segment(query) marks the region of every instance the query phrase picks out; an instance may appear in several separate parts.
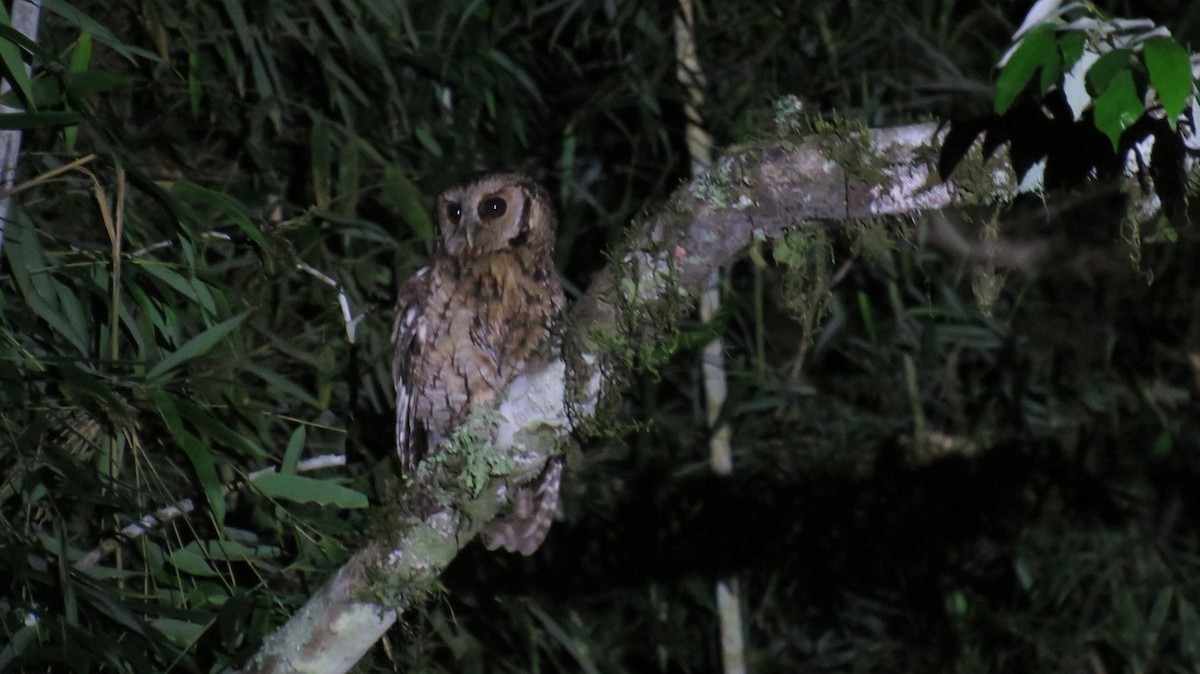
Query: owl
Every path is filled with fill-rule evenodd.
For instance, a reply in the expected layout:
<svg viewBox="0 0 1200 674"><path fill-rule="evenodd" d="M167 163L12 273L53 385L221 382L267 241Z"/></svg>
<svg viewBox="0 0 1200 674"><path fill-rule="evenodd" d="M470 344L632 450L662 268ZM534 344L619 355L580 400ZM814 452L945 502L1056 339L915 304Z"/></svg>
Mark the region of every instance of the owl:
<svg viewBox="0 0 1200 674"><path fill-rule="evenodd" d="M469 414L474 406L493 402L536 354L558 349L557 329L565 298L553 263L556 217L548 192L523 174L491 173L443 192L437 200L437 220L440 238L431 264L417 272L399 291L393 338L395 349L393 372L396 389L396 444L402 473L411 474L420 459L436 449ZM551 459L535 484L518 489L512 498L512 510L487 525L482 534L485 547L530 555L538 548L548 532L557 508L562 459Z"/></svg>

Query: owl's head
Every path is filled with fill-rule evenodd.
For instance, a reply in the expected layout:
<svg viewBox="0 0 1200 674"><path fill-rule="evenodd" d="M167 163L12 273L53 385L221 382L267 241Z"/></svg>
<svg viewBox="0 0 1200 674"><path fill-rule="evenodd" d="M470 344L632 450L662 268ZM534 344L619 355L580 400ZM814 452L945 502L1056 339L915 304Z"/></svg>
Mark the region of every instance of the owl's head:
<svg viewBox="0 0 1200 674"><path fill-rule="evenodd" d="M548 192L527 176L516 173L490 173L445 191L438 197L437 212L444 253L460 256L476 256L516 248L537 252L553 251L556 223L556 218Z"/></svg>

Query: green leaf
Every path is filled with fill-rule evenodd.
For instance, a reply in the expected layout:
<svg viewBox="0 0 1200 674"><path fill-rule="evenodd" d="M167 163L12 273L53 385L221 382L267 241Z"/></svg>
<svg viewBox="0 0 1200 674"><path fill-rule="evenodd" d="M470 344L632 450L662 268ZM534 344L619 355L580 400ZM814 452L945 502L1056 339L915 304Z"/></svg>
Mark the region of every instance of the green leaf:
<svg viewBox="0 0 1200 674"><path fill-rule="evenodd" d="M310 130L310 162L315 203L318 209L324 210L328 209L331 196L332 176L332 144L328 122L323 115L315 115Z"/></svg>
<svg viewBox="0 0 1200 674"><path fill-rule="evenodd" d="M184 363L205 354L237 327L251 313L248 311L210 327L200 334L187 341L174 352L168 355L147 373L146 378L149 381L157 380Z"/></svg>
<svg viewBox="0 0 1200 674"><path fill-rule="evenodd" d="M3 63L15 90L19 92L32 110L36 110L36 105L33 97L31 79L21 55L21 49L7 33L0 38L0 59ZM12 21L4 6L0 4L0 19L6 27L12 28Z"/></svg>
<svg viewBox="0 0 1200 674"><path fill-rule="evenodd" d="M1042 68L1061 69L1060 58L1052 26L1045 26L1036 29L1027 35L1008 61L1003 67L997 81L994 108L997 114L1004 114L1027 86L1037 71Z"/></svg>
<svg viewBox="0 0 1200 674"><path fill-rule="evenodd" d="M241 369L263 379L271 388L271 394L289 396L311 406L319 409L323 407L317 399L312 394L310 390L269 369L248 362L241 365Z"/></svg>
<svg viewBox="0 0 1200 674"><path fill-rule="evenodd" d="M432 225L427 208L422 201L420 191L408 178L403 170L395 166L389 166L385 168L381 189L380 200L386 208L399 216L417 238L422 241L428 241L432 236Z"/></svg>
<svg viewBox="0 0 1200 674"><path fill-rule="evenodd" d="M1122 72L1129 73L1132 55L1132 51L1128 49L1116 49L1101 56L1089 69L1086 76L1087 83L1094 97L1098 97L1109 88L1115 77Z"/></svg>
<svg viewBox="0 0 1200 674"><path fill-rule="evenodd" d="M67 70L70 73L80 73L87 72L91 62L93 51L93 40L89 33L83 32L76 41L75 47L70 59Z"/></svg>
<svg viewBox="0 0 1200 674"><path fill-rule="evenodd" d="M421 124L415 129L415 134L418 141L428 152L434 156L440 158L445 154L443 149L431 132L427 124Z"/></svg>
<svg viewBox="0 0 1200 674"><path fill-rule="evenodd" d="M283 552L278 547L262 545L251 547L233 540L209 540L202 544L203 555L209 560L232 561L247 561L276 558ZM194 542L187 547L198 545Z"/></svg>
<svg viewBox="0 0 1200 674"><path fill-rule="evenodd" d="M291 434L280 469L280 473L291 474L295 474L297 465L304 448L306 441L307 431L305 426L301 425Z"/></svg>
<svg viewBox="0 0 1200 674"><path fill-rule="evenodd" d="M269 459L269 454L254 441L246 436L239 434L237 429L226 421L216 418L202 407L185 400L177 400L176 403L180 411L199 432L224 445L259 459Z"/></svg>
<svg viewBox="0 0 1200 674"><path fill-rule="evenodd" d="M215 577L219 575L209 564L207 558L191 546L171 551L168 559L171 564L181 571L193 575L207 577Z"/></svg>
<svg viewBox="0 0 1200 674"><path fill-rule="evenodd" d="M191 647L203 634L208 626L171 618L157 618L150 621L150 625L163 634L168 640L181 647Z"/></svg>
<svg viewBox="0 0 1200 674"><path fill-rule="evenodd" d="M177 181L170 186L172 194L213 208L229 217L265 254L269 254L267 243L261 232L253 224L247 215L245 209L237 200L222 192L202 187L187 181Z"/></svg>
<svg viewBox="0 0 1200 674"><path fill-rule="evenodd" d="M188 98L191 112L194 117L199 115L203 91L203 82L201 78L201 71L200 58L195 51L189 53L188 61L187 82Z"/></svg>
<svg viewBox="0 0 1200 674"><path fill-rule="evenodd" d="M21 112L15 113L0 114L0 129L6 130L25 129L40 127L53 127L77 124L84 118L79 112L71 111L52 111L48 112L26 113Z"/></svg>
<svg viewBox="0 0 1200 674"><path fill-rule="evenodd" d="M361 173L361 164L359 151L360 141L356 136L350 136L342 146L338 167L338 187L337 191L338 201L337 210L346 215L352 215L357 212L360 193Z"/></svg>
<svg viewBox="0 0 1200 674"><path fill-rule="evenodd" d="M219 523L223 521L225 510L224 493L216 471L212 453L197 437L185 428L174 400L165 390L158 388L152 394L159 412L172 436L183 450L190 462L212 511L215 520Z"/></svg>
<svg viewBox="0 0 1200 674"><path fill-rule="evenodd" d="M95 94L113 90L126 85L133 81L132 77L126 74L95 70L84 72L63 74L67 93L71 96L77 98L83 98Z"/></svg>
<svg viewBox="0 0 1200 674"><path fill-rule="evenodd" d="M1108 87L1095 101L1095 124L1112 142L1115 152L1118 148L1121 133L1138 120L1145 111L1142 99L1138 96L1131 72L1126 70L1119 73L1112 81Z"/></svg>
<svg viewBox="0 0 1200 674"><path fill-rule="evenodd" d="M252 485L264 495L271 498L278 498L303 503L310 502L325 506L331 505L343 508L365 508L369 504L366 495L358 491L347 488L326 480L315 479L293 474L277 473L267 473L254 480Z"/></svg>
<svg viewBox="0 0 1200 674"><path fill-rule="evenodd" d="M1071 31L1059 35L1057 42L1062 61L1062 66L1064 71L1069 71L1083 55L1086 44L1086 35L1081 32Z"/></svg>
<svg viewBox="0 0 1200 674"><path fill-rule="evenodd" d="M1151 83L1157 92L1159 101L1173 129L1178 117L1185 107L1193 89L1193 83L1190 59L1188 51L1172 38L1162 37L1150 40L1143 46L1143 55Z"/></svg>
<svg viewBox="0 0 1200 674"><path fill-rule="evenodd" d="M65 313L60 305L61 298L75 297L71 290L55 278L47 269L48 265L36 233L30 228L23 214L9 223L6 244L3 249L20 292L27 305L55 331L69 342L84 356L89 355L91 350L86 331L80 331L78 317L70 315L81 311L75 298L76 306Z"/></svg>
<svg viewBox="0 0 1200 674"><path fill-rule="evenodd" d="M95 39L109 46L120 54L131 63L135 62L135 56L157 62L161 60L153 52L128 45L121 41L110 31L83 12L61 0L42 0L42 7L64 19L70 24L82 31L93 35Z"/></svg>

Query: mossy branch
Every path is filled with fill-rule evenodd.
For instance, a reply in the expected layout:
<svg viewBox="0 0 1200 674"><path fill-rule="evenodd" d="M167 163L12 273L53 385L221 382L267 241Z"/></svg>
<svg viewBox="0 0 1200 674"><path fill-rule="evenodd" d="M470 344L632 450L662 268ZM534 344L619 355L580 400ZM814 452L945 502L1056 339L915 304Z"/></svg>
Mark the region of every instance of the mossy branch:
<svg viewBox="0 0 1200 674"><path fill-rule="evenodd" d="M451 461L429 468L437 476L416 496L405 497L408 512L392 530L377 535L332 577L292 619L268 639L245 671L262 672L308 671L341 672L352 666L407 608L438 589L437 578L455 556L503 506L507 488L532 481L571 430L596 414L604 394L613 390L630 358L606 336L615 334L628 345L652 344L672 329L670 318L684 315L712 269L729 262L755 239L775 240L816 220L841 221L920 212L1009 195L1016 183L1003 157L993 159L985 168L980 158L969 156L962 175L984 177L971 184L937 180L938 132L933 124L868 131L833 131L806 138L769 141L730 150L709 173L678 189L669 203L640 227L570 310L563 359L534 368L512 383L498 409L476 411L480 426L494 431L494 439L473 437L467 463Z"/></svg>

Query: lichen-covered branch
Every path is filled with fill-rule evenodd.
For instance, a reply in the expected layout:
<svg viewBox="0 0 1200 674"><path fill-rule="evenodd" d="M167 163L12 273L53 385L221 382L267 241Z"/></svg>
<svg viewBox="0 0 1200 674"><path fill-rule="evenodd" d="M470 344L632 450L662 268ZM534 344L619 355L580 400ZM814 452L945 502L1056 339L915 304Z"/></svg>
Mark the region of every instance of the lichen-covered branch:
<svg viewBox="0 0 1200 674"><path fill-rule="evenodd" d="M937 180L938 136L933 124L863 132L835 132L803 139L770 141L731 150L708 173L681 187L662 210L644 223L593 282L587 294L570 308L564 359L534 368L514 381L498 410L478 410L469 424L488 431L464 433L462 459L435 466L406 501L394 527L373 537L295 616L263 645L246 672L345 671L388 629L402 611L437 589L437 577L456 555L503 506L508 486L530 482L572 429L591 417L630 359L621 344L652 342L670 328L669 317L683 315L712 269L733 259L755 239L774 239L813 220L852 220L926 211L1010 193L1016 183L1000 158L990 168L964 166L964 175L978 176L971 185Z"/></svg>

